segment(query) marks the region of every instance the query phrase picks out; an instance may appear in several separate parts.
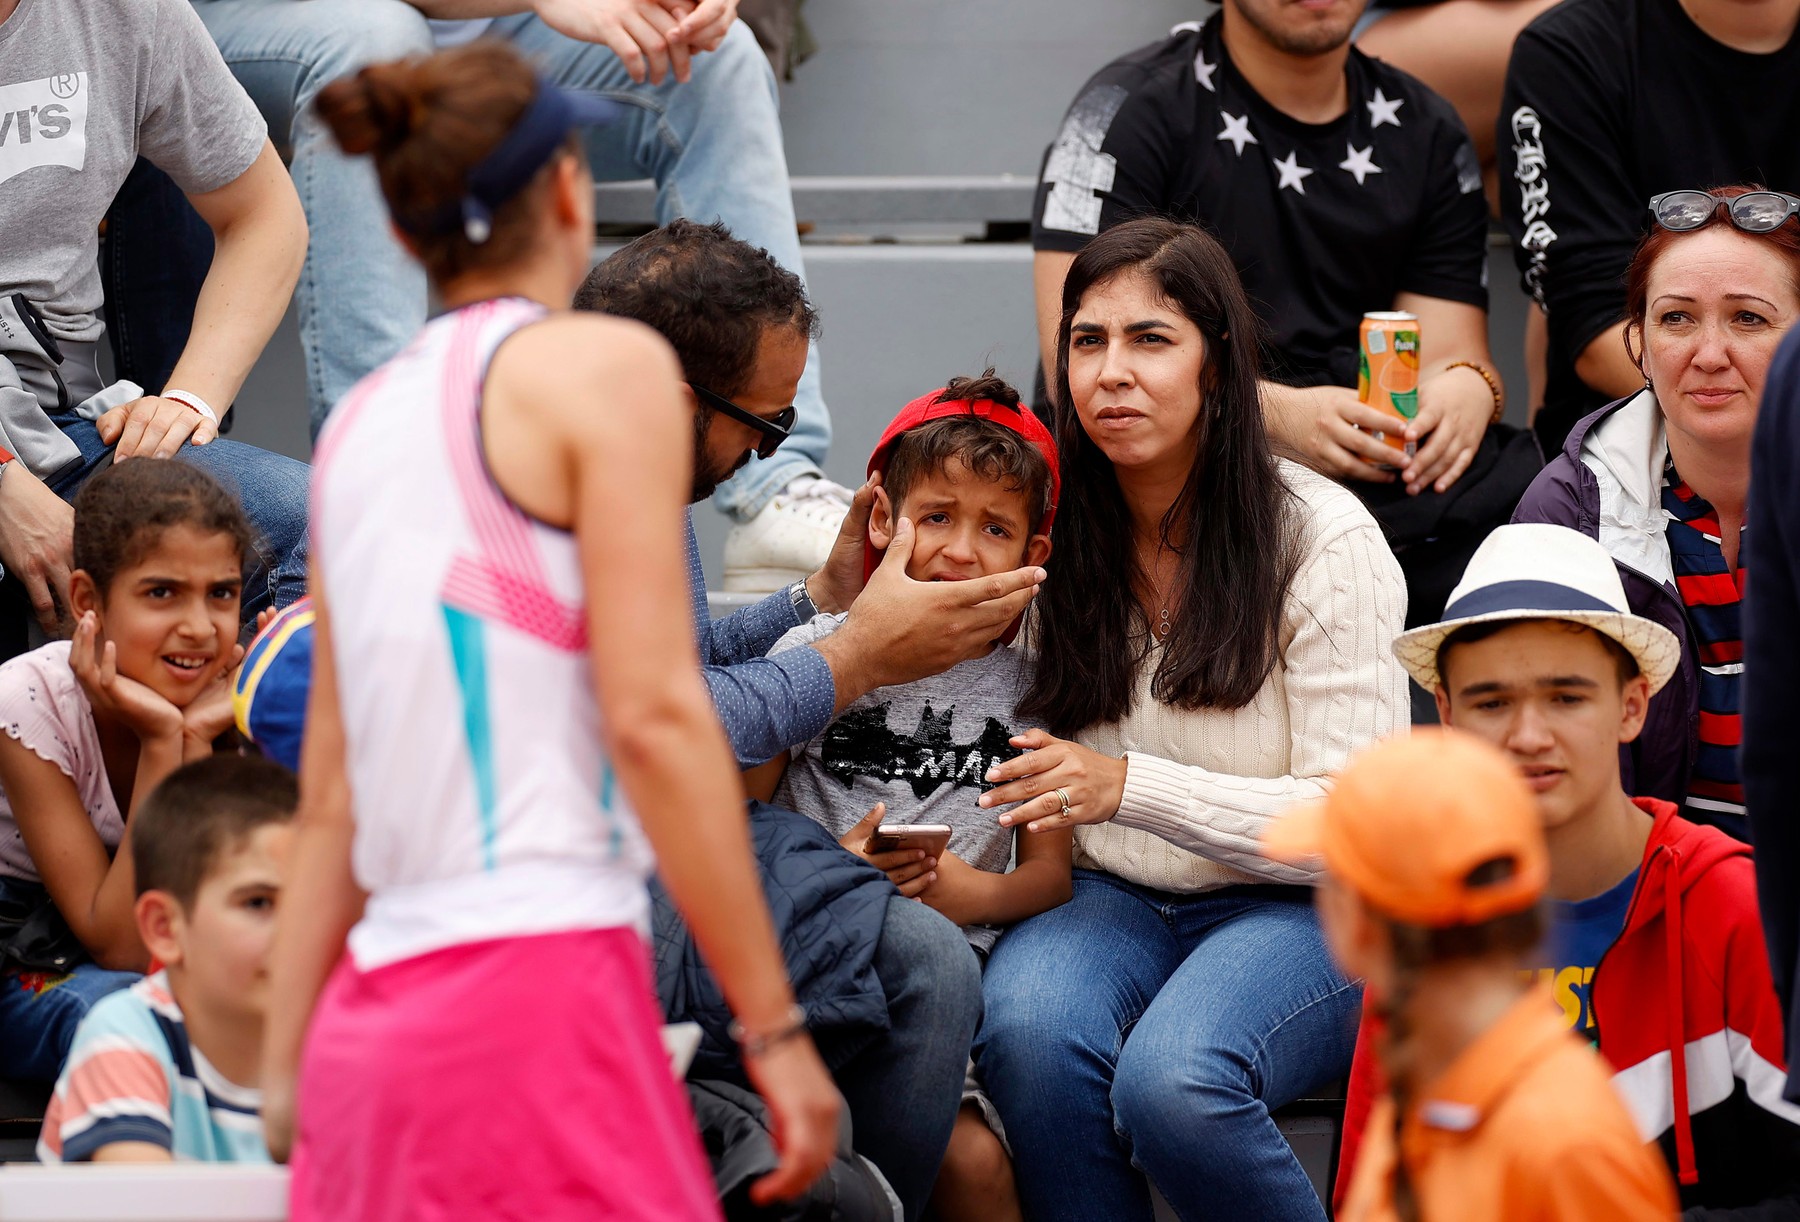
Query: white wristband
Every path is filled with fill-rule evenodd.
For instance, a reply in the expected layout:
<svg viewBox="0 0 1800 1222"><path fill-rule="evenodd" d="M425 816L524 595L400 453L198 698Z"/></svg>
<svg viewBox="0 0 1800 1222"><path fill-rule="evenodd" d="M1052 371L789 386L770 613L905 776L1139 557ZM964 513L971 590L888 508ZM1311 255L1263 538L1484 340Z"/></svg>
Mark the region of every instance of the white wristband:
<svg viewBox="0 0 1800 1222"><path fill-rule="evenodd" d="M159 397L190 407L216 425L219 421L218 415L206 401L194 393L177 389L165 389Z"/></svg>

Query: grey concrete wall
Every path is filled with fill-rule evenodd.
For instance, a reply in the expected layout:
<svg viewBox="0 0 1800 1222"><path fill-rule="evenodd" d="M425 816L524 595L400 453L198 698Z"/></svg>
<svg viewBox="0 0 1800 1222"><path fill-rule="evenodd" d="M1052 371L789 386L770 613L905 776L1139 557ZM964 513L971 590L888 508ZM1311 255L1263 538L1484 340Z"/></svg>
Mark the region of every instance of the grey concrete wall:
<svg viewBox="0 0 1800 1222"><path fill-rule="evenodd" d="M1042 153L1076 88L1106 59L1162 36L1173 23L1204 16L1213 6L1193 0L1150 0L1100 5L1075 0L810 0L803 9L822 48L782 90L789 165L795 175L1035 174ZM827 473L853 486L883 425L901 404L957 373L977 372L988 363L1025 388L1033 379L1034 343L1028 249L1022 244L966 243L950 233L933 242L911 234L903 244L847 243L841 226L806 243L808 281L824 321L823 380L836 434ZM241 396L235 438L301 457L308 455L303 374L291 312ZM1524 308L1506 252L1494 250L1493 350L1509 385L1523 392L1519 352ZM704 508L695 516L709 572L716 576L726 523Z"/></svg>

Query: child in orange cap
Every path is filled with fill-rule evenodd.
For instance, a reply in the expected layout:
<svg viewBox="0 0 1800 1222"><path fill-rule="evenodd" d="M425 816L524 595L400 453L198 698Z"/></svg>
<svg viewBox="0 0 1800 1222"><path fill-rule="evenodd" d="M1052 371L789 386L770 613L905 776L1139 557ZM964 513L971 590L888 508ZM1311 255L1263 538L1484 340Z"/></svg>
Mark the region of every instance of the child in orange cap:
<svg viewBox="0 0 1800 1222"><path fill-rule="evenodd" d="M1548 879L1548 854L1532 795L1506 757L1470 735L1430 729L1378 744L1351 762L1326 800L1274 821L1264 839L1268 854L1282 860L1322 857L1327 873L1317 898L1326 939L1346 974L1364 977L1372 1008L1385 1020L1383 1056L1392 1084L1372 1115L1361 1161L1340 1217L1348 1222L1399 1219L1445 1222L1674 1218L1675 1196L1661 1161L1643 1144L1595 1054L1560 1022L1546 986L1527 987L1518 970L1543 937L1542 899Z"/></svg>

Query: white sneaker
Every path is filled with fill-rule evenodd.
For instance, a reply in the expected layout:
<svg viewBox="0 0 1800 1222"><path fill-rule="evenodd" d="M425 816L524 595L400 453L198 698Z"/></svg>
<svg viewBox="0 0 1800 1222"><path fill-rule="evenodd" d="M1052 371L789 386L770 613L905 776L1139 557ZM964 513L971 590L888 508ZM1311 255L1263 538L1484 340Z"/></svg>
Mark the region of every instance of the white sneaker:
<svg viewBox="0 0 1800 1222"><path fill-rule="evenodd" d="M852 491L830 480L808 475L794 480L749 521L732 527L724 544L724 592L767 594L806 577L821 566L831 550L853 497Z"/></svg>

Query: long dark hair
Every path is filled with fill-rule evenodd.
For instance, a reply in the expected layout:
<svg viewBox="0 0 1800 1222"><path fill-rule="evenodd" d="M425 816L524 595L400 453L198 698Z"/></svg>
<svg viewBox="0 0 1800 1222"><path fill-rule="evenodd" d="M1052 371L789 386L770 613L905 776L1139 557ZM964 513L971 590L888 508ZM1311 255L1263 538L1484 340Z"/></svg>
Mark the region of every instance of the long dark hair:
<svg viewBox="0 0 1800 1222"><path fill-rule="evenodd" d="M1062 497L1053 532L1054 570L1036 600L1038 666L1022 710L1064 736L1123 716L1130 708L1135 670L1151 648L1151 630L1133 588L1150 584L1137 559L1129 513L1112 465L1081 425L1069 388L1069 354L1072 318L1088 290L1135 271L1153 278L1168 303L1201 329L1207 343L1196 458L1181 492L1161 522L1162 543L1180 556L1174 598L1179 608L1150 688L1157 701L1186 709L1243 707L1254 698L1278 660L1282 607L1299 558L1288 492L1269 445L1258 390L1260 328L1229 255L1200 228L1157 217L1126 222L1096 237L1073 261L1064 284L1057 344L1057 439L1063 467Z"/></svg>

